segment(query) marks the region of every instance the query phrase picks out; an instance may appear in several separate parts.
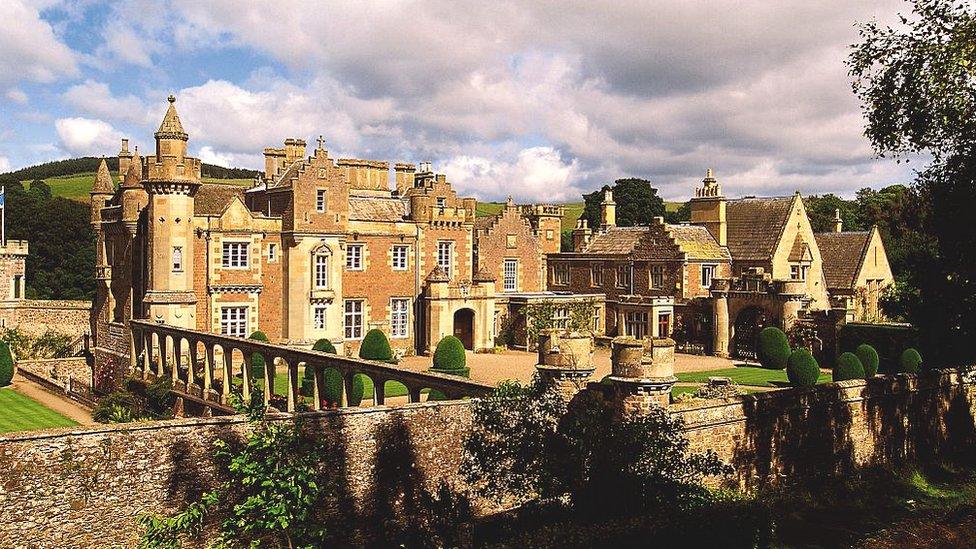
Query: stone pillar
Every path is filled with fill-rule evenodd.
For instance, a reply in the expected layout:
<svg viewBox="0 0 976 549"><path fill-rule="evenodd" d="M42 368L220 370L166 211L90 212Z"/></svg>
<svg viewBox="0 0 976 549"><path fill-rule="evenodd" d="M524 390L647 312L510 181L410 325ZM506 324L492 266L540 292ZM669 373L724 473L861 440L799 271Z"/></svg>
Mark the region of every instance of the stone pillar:
<svg viewBox="0 0 976 549"><path fill-rule="evenodd" d="M713 354L718 357L727 358L729 354L730 332L730 322L728 304L728 297L729 281L726 279L714 279L711 288L711 293L713 300L714 315L713 316Z"/></svg>
<svg viewBox="0 0 976 549"><path fill-rule="evenodd" d="M617 337L612 342L612 372L610 379L616 387L623 414L647 413L651 406L667 407L670 403L670 391L677 379L674 375L674 341L668 338L645 339L641 340L627 337Z"/></svg>
<svg viewBox="0 0 976 549"><path fill-rule="evenodd" d="M592 358L593 354L593 337L590 333L572 332L554 329L544 331L539 335L538 348L538 362L536 368L540 376L545 382L555 386L567 401L586 386L595 369Z"/></svg>

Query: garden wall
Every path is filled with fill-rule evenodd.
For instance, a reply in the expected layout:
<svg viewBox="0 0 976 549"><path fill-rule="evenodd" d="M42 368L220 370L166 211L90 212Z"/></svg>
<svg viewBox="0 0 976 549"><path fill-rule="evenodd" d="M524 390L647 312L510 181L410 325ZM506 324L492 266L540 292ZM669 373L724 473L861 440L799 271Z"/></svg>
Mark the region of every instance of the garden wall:
<svg viewBox="0 0 976 549"><path fill-rule="evenodd" d="M27 360L18 360L15 365L16 371L28 379L36 383L46 390L58 395L70 398L89 408L94 407L95 397L91 390L92 372L86 357L67 357L62 358Z"/></svg>
<svg viewBox="0 0 976 549"><path fill-rule="evenodd" d="M170 513L212 485L214 466L210 454L215 440L236 440L249 427L240 417L191 419L0 436L0 499L6 511L0 525L0 546L131 546L139 533L135 518L143 513ZM825 385L811 389L758 394L730 400L678 404L672 408L685 419L692 450L713 449L736 467L741 483L756 486L791 475L840 472L861 464L920 459L966 447L974 442L974 388L953 371L917 376L906 375ZM375 538L393 529L422 525L429 516L456 505L432 496L442 480L459 489L458 469L462 442L472 420L468 402L420 403L395 408L347 409L302 415L329 446L328 457L338 492L336 522L332 529L348 541Z"/></svg>
<svg viewBox="0 0 976 549"><path fill-rule="evenodd" d="M0 320L3 326L10 328L17 327L30 335L35 336L51 331L68 335L74 338L90 332L89 321L92 303L87 301L53 300L19 300L0 303Z"/></svg>

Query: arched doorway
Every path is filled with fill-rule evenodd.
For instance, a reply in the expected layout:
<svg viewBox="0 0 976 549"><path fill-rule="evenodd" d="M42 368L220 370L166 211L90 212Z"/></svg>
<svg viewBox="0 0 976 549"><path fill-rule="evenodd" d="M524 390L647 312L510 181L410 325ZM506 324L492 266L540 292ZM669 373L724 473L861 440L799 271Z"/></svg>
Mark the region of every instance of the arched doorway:
<svg viewBox="0 0 976 549"><path fill-rule="evenodd" d="M465 349L474 350L474 310L467 308L457 310L454 314L454 326L453 335L461 341Z"/></svg>
<svg viewBox="0 0 976 549"><path fill-rule="evenodd" d="M752 306L744 309L738 313L735 320L732 347L732 355L740 358L757 359L756 346L759 332L766 326L769 320L765 310L757 306Z"/></svg>

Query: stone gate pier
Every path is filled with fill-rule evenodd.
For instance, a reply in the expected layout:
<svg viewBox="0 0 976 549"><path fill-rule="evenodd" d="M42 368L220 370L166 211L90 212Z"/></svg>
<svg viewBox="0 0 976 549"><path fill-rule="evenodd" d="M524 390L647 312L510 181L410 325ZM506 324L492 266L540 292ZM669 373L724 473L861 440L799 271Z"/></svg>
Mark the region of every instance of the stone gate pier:
<svg viewBox="0 0 976 549"><path fill-rule="evenodd" d="M612 372L610 379L616 390L624 414L647 413L652 406L668 407L670 403L670 391L677 379L674 375L675 349L675 341L669 338L657 338L637 339L629 337L618 337L611 341Z"/></svg>

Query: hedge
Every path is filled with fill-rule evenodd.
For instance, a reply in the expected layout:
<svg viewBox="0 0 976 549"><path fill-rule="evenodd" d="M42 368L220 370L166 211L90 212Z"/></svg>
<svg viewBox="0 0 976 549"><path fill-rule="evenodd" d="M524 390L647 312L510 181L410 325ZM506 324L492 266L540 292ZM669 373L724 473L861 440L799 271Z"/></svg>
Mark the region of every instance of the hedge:
<svg viewBox="0 0 976 549"><path fill-rule="evenodd" d="M338 406L341 401L343 389L343 381L341 373L337 370L333 368L326 368L324 375L324 391L320 396L330 404ZM352 382L352 389L350 394L347 399L346 406L359 406L364 396L364 376L361 374L354 374Z"/></svg>
<svg viewBox="0 0 976 549"><path fill-rule="evenodd" d="M0 341L0 387L9 385L12 381L14 370L14 365L12 355L9 346L6 342Z"/></svg>
<svg viewBox="0 0 976 549"><path fill-rule="evenodd" d="M250 374L252 382L257 381L263 382L265 374L265 368L266 364L263 355L256 353L251 355L251 363ZM260 331L255 331L250 335L248 339L256 341L269 342L268 336Z"/></svg>
<svg viewBox="0 0 976 549"><path fill-rule="evenodd" d="M466 367L466 357L464 348L462 343L456 336L446 336L437 344L434 355L432 371L465 377L469 377L470 369Z"/></svg>
<svg viewBox="0 0 976 549"><path fill-rule="evenodd" d="M861 362L865 372L865 378L868 379L877 375L879 367L879 356L876 350L870 345L866 344L862 344L857 347L855 353Z"/></svg>
<svg viewBox="0 0 976 549"><path fill-rule="evenodd" d="M795 387L808 387L816 385L820 374L820 369L816 360L810 351L805 348L801 348L792 352L789 357L786 370L789 381Z"/></svg>
<svg viewBox="0 0 976 549"><path fill-rule="evenodd" d="M314 378L315 374L314 369L310 364L306 364L303 374L300 393L304 396L309 397L314 397ZM312 350L332 354L336 354L336 350L333 344L327 339L322 338L316 341L312 346ZM329 400L324 394L319 397ZM336 402L337 400L329 402ZM341 387L341 378L340 385Z"/></svg>
<svg viewBox="0 0 976 549"><path fill-rule="evenodd" d="M919 352L913 348L907 348L902 354L899 361L899 372L916 374L920 372L922 363L922 359Z"/></svg>
<svg viewBox="0 0 976 549"><path fill-rule="evenodd" d="M919 348L919 337L918 330L912 326L902 325L859 323L849 323L840 327L838 335L838 345L837 352L856 352L858 345L867 344L874 348L879 356L879 372L883 374L894 373L898 371L901 354L906 348Z"/></svg>
<svg viewBox="0 0 976 549"><path fill-rule="evenodd" d="M775 370L782 370L787 367L787 363L791 353L788 339L785 333L777 327L767 327L759 332L757 347L757 357L763 368Z"/></svg>
<svg viewBox="0 0 976 549"><path fill-rule="evenodd" d="M865 379L865 373L864 368L857 356L853 353L849 352L845 352L838 357L837 363L833 371L833 381L842 381L854 379Z"/></svg>
<svg viewBox="0 0 976 549"><path fill-rule="evenodd" d="M359 357L365 359L386 362L393 362L393 353L388 338L382 330L374 328L368 331L363 340L359 352Z"/></svg>

